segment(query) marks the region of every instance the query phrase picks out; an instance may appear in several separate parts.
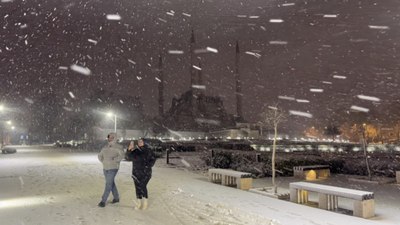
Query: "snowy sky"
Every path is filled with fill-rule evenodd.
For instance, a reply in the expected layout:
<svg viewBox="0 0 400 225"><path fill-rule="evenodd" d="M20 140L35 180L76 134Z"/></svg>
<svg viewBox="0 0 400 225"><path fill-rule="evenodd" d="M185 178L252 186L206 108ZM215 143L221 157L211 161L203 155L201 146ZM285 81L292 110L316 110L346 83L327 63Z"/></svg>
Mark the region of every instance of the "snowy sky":
<svg viewBox="0 0 400 225"><path fill-rule="evenodd" d="M100 88L141 97L146 111L150 115L157 111L158 86L157 67L159 53L164 57L165 95L167 109L173 96L178 96L189 88L190 81L188 56L190 35L193 29L196 39L196 50L213 49L196 55L201 58L202 70L207 94L221 96L228 112L235 114L234 80L235 42L239 42L241 52L240 73L243 81L244 117L251 121L257 121L262 106L279 102L285 109L305 113L293 119L301 122L318 120L325 123L331 117L346 117L349 110L361 111L382 117L387 113L393 120L398 114L391 113L399 108L398 39L399 35L400 3L395 0L376 1L368 0L355 1L347 0L322 1L318 0L267 0L242 1L232 0L171 0L167 1L149 0L132 1L128 0L111 1L91 0L76 1L2 0L0 6L1 27L0 32L0 71L2 100L26 102L25 98L33 99L42 93L54 92L61 96L78 101L84 99L91 91ZM368 98L359 98L359 94Z"/></svg>

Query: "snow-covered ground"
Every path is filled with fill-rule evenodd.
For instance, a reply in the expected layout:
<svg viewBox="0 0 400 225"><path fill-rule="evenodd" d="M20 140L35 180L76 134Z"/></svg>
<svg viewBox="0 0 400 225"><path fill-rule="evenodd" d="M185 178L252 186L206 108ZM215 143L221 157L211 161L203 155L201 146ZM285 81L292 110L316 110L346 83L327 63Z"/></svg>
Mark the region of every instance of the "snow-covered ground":
<svg viewBox="0 0 400 225"><path fill-rule="evenodd" d="M121 196L121 202L113 205L109 204L104 208L97 207L104 187L102 169L95 152L73 152L47 147L18 147L18 153L8 155L0 154L0 225L34 225L45 224L64 225L77 224L87 225L132 224L164 225L189 224L218 224L291 225L308 225L399 224L400 218L400 193L399 186L392 184L381 185L371 184L356 184L345 181L344 176L336 176L326 181L333 185L354 187L376 192L376 217L368 220L279 200L254 193L207 182L207 177L200 173L194 173L182 168L172 168L164 164L163 160L158 161L153 172L153 177L149 184L149 210L133 210L134 190L133 182L130 177L131 162L122 162L117 179L117 183ZM279 179L281 190L285 191L293 178ZM254 186L259 187L268 186L269 179L255 179Z"/></svg>

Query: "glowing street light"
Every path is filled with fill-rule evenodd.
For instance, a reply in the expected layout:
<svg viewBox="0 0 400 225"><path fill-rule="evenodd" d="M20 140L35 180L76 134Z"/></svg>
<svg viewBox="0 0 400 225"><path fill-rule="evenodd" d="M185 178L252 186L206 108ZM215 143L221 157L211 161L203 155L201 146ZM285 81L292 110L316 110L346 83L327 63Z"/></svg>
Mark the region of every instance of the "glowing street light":
<svg viewBox="0 0 400 225"><path fill-rule="evenodd" d="M107 115L109 117L113 117L114 121L114 131L116 134L117 130L117 118L116 114L115 114L112 112L108 112Z"/></svg>

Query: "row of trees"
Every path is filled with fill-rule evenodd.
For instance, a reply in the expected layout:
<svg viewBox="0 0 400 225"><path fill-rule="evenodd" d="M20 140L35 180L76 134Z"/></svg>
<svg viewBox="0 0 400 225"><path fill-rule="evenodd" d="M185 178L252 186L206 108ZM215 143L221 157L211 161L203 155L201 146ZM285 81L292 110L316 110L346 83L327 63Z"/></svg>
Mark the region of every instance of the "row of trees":
<svg viewBox="0 0 400 225"><path fill-rule="evenodd" d="M322 139L327 137L333 140L335 140L337 136L339 136L344 139L348 140L352 142L359 142L360 139L363 133L365 138L368 143L381 143L396 142L400 142L400 122L391 126L391 127L386 126L384 127L377 125L365 123L354 123L346 122L340 125L330 124L323 128L309 127L304 132L304 136ZM363 132L362 134L361 129Z"/></svg>
<svg viewBox="0 0 400 225"><path fill-rule="evenodd" d="M384 136L380 129L372 124L362 123L359 120L354 122L346 122L339 126L333 123L329 123L326 127L319 129L315 127L311 127L305 130L305 135L310 137L317 138L329 137L334 141L338 135L344 138L356 142L360 142L363 150L365 163L367 171L368 177L370 180L372 179L367 150L368 143L375 142L379 139L382 141ZM286 111L278 107L278 104L274 104L276 105L265 107L260 116L260 121L259 123L274 130L273 144L271 162L272 178L272 182L274 193L277 194L277 186L275 182L276 170L275 168L276 164L276 145L278 134L278 129L281 123L287 121L289 115ZM394 125L394 129L388 129L390 134L396 136L398 142L400 137L400 123ZM358 116L358 120L364 116Z"/></svg>

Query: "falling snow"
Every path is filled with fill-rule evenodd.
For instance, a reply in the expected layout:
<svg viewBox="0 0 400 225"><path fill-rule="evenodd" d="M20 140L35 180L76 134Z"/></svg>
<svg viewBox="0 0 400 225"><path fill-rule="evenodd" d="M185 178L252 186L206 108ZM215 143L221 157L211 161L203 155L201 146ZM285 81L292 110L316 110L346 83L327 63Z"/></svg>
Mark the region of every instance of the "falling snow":
<svg viewBox="0 0 400 225"><path fill-rule="evenodd" d="M353 105L352 107L351 105L351 109L356 111L365 112L369 112L369 109L367 108L362 107Z"/></svg>
<svg viewBox="0 0 400 225"><path fill-rule="evenodd" d="M380 101L380 99L376 97L363 95L357 95L357 96L359 99L371 101L378 102Z"/></svg>
<svg viewBox="0 0 400 225"><path fill-rule="evenodd" d="M285 21L281 19L270 19L269 22L272 23L282 23Z"/></svg>
<svg viewBox="0 0 400 225"><path fill-rule="evenodd" d="M91 73L90 69L85 67L74 64L75 65L71 65L70 68L72 70L83 75L84 75L88 76L92 74Z"/></svg>
<svg viewBox="0 0 400 225"><path fill-rule="evenodd" d="M180 50L168 50L168 53L171 54L184 54L184 51Z"/></svg>
<svg viewBox="0 0 400 225"><path fill-rule="evenodd" d="M325 90L321 89L312 88L311 87L310 92L321 93Z"/></svg>
<svg viewBox="0 0 400 225"><path fill-rule="evenodd" d="M291 110L289 110L289 114L292 115L294 115L302 117L312 118L314 116L311 114L306 112Z"/></svg>
<svg viewBox="0 0 400 225"><path fill-rule="evenodd" d="M110 14L106 15L107 20L113 20L118 21L122 19L120 15L116 14Z"/></svg>

